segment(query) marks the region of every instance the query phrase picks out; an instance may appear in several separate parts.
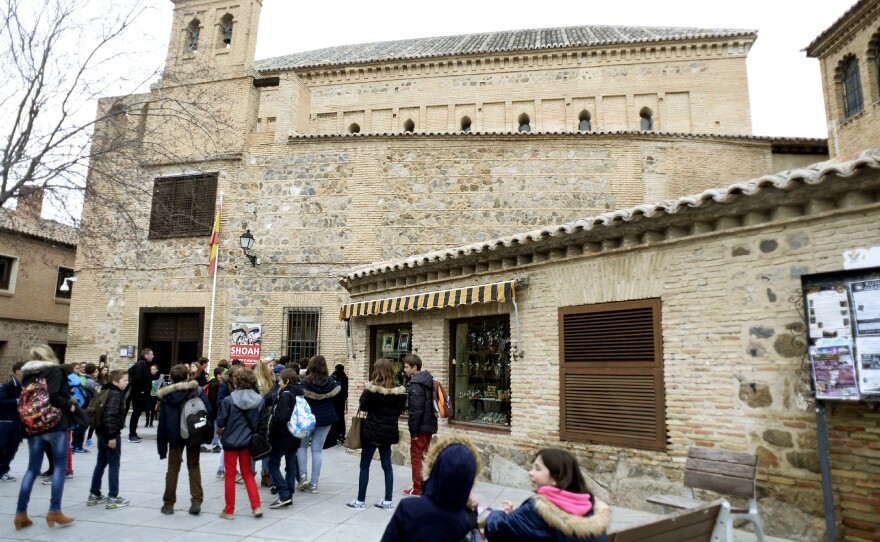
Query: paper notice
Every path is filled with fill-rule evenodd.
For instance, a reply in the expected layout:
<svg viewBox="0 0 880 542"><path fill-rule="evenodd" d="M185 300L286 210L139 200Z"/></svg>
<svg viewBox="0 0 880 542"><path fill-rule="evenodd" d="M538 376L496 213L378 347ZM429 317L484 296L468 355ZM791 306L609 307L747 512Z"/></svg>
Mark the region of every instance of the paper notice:
<svg viewBox="0 0 880 542"><path fill-rule="evenodd" d="M827 346L825 347L810 347L810 353L813 369L813 375L816 386L816 399L847 400L858 400L860 396L856 378L854 363L851 346Z"/></svg>
<svg viewBox="0 0 880 542"><path fill-rule="evenodd" d="M842 286L836 289L816 291L808 293L806 297L809 322L810 338L814 340L833 338L852 338L849 303L846 290Z"/></svg>
<svg viewBox="0 0 880 542"><path fill-rule="evenodd" d="M880 335L880 280L870 280L851 283L853 298L853 312L855 316L856 324L856 334L860 336L867 335Z"/></svg>

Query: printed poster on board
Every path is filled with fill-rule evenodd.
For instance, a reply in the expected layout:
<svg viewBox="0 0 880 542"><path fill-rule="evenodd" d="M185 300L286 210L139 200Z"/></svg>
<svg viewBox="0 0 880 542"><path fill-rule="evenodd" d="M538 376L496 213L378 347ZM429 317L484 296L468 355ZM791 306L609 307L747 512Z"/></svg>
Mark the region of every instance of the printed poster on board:
<svg viewBox="0 0 880 542"><path fill-rule="evenodd" d="M813 340L830 339L847 339L852 338L850 308L846 289L841 286L836 288L809 292L806 297L810 336Z"/></svg>
<svg viewBox="0 0 880 542"><path fill-rule="evenodd" d="M856 333L859 336L871 335L880 336L880 280L869 280L863 281L852 282L850 286L852 291L853 301L853 314L855 315Z"/></svg>
<svg viewBox="0 0 880 542"><path fill-rule="evenodd" d="M249 323L236 323L232 325L230 340L230 360L239 359L247 366L252 366L260 360L261 352L262 324Z"/></svg>
<svg viewBox="0 0 880 542"><path fill-rule="evenodd" d="M844 400L859 400L860 396L858 385L856 381L855 365L851 345L838 345L834 346L816 346L810 347L810 356L812 361L813 375L816 386L816 399Z"/></svg>
<svg viewBox="0 0 880 542"><path fill-rule="evenodd" d="M856 349L858 365L858 382L860 391L862 395L880 395L880 336L866 336L856 338Z"/></svg>

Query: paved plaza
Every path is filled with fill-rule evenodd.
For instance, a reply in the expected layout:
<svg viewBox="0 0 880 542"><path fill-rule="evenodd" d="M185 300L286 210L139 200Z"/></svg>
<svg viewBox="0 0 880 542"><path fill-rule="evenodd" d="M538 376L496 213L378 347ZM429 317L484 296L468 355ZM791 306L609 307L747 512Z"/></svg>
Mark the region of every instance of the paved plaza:
<svg viewBox="0 0 880 542"><path fill-rule="evenodd" d="M224 506L223 481L215 478L219 454L202 454L200 463L205 497L201 515L193 516L187 513L190 502L185 464L180 475L174 516L160 514L167 462L158 459L155 429L141 429L142 444L131 444L124 438L120 479L120 495L132 502L128 508L107 511L103 505L88 507L86 503L97 451L74 455L74 478L66 480L62 505L63 512L76 518L77 522L69 527L49 529L44 520L49 504L50 486L35 483L28 511L35 524L21 531L14 531L13 518L20 482L27 465L27 444L23 442L10 471L18 481L0 483L0 540L30 540L48 542L74 541L153 542L177 541L198 542L254 542L284 540L295 541L347 541L370 542L379 540L393 512L373 508L372 504L382 499L383 477L378 460L373 463L366 510L350 510L343 505L356 497L358 476L359 456L350 454L340 445L325 451L318 494L295 493L292 508L270 510L269 505L275 498L267 488L260 488L264 517L256 519L251 515L244 486L236 484L236 518L231 521L218 518ZM518 504L530 494L526 491L480 482L475 489L482 506L498 506L501 500L509 500ZM655 514L613 507L612 530L652 520ZM409 467L394 466L395 502L403 497L400 491L410 486ZM754 541L755 536L743 531L737 531L736 542ZM783 540L767 537L768 542ZM107 491L105 474L103 493Z"/></svg>

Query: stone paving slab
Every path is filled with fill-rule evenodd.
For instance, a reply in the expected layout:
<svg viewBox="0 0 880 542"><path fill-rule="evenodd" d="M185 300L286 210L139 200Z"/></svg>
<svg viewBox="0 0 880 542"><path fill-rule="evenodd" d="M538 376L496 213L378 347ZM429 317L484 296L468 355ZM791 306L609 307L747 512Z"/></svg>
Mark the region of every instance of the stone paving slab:
<svg viewBox="0 0 880 542"><path fill-rule="evenodd" d="M159 460L156 445L155 429L147 428L140 431L143 443L135 444L123 440L119 494L132 502L130 507L108 511L101 505L90 507L85 505L97 452L73 455L75 478L66 481L62 503L63 512L77 519L76 524L63 528L49 529L44 519L49 504L50 486L34 485L29 508L34 525L21 531L14 531L13 518L21 479L27 466L27 444L23 443L12 465L11 474L19 479L14 482L0 482L0 540L19 540L49 542L211 542L344 541L379 542L392 512L371 507L384 497L384 478L378 461L373 462L367 494L368 509L360 511L348 509L343 505L356 497L360 458L338 446L325 451L318 494L295 492L290 508L273 510L268 507L275 498L267 488L259 488L265 517L252 518L244 486L236 484L236 518L231 521L218 518L224 506L224 482L215 477L220 454L200 454L200 467L204 497L201 515L189 515L189 488L185 462L180 473L174 516L160 514L167 462ZM482 506L498 507L503 499L519 504L531 494L527 491L478 481L474 490ZM656 514L612 506L612 530L652 521ZM394 466L394 502L400 502L402 490L410 485L409 467ZM737 529L734 542L751 542L757 538L751 533ZM786 542L780 538L766 537L767 542ZM102 491L107 492L106 473Z"/></svg>

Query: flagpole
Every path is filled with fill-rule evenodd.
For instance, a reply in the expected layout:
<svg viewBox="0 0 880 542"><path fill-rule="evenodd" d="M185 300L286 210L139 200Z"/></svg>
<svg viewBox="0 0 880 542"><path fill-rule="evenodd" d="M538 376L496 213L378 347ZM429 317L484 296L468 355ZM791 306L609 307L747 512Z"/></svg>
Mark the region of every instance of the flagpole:
<svg viewBox="0 0 880 542"><path fill-rule="evenodd" d="M212 366L211 362L212 356L213 337L214 327L215 305L216 291L220 249L218 237L217 244L217 255L215 259L213 273L213 281L211 301L211 308L209 328L208 358L209 360L207 367L209 374ZM219 208L218 212L222 213L223 192L221 191L219 195Z"/></svg>

